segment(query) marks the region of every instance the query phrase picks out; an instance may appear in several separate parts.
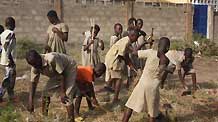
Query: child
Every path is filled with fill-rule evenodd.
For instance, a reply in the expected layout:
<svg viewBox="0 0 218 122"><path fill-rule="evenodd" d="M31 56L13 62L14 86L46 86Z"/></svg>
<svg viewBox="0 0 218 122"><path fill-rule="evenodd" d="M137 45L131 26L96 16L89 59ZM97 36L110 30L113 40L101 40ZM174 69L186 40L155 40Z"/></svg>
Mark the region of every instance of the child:
<svg viewBox="0 0 218 122"><path fill-rule="evenodd" d="M98 105L98 103L95 95L93 82L95 81L95 78L97 78L101 76L105 73L106 69L106 68L105 64L101 63L99 63L93 68L90 66L78 66L77 71L77 77L76 79L78 88L77 93L75 104L75 115L78 116L79 116L79 111L82 98L82 97L86 97L87 103L90 110L93 110L94 108L92 104L91 98L92 99L93 97L93 104Z"/></svg>
<svg viewBox="0 0 218 122"><path fill-rule="evenodd" d="M134 43L132 44L132 48L135 50L137 47L141 45L145 42L146 42L145 38L146 34L143 30L141 30L143 26L143 20L141 19L137 19L136 22L136 27L139 31L139 36L138 40ZM134 55L131 55L131 59L132 59L135 66L142 71L144 68L145 60L143 59L138 59L138 57ZM145 44L141 49L141 50L145 50L146 48Z"/></svg>
<svg viewBox="0 0 218 122"><path fill-rule="evenodd" d="M115 95L112 102L114 103L118 102L118 98L122 81L122 74L124 70L122 66L125 64L130 66L130 68L134 68L128 55L129 55L129 47L131 44L132 43L136 41L138 37L138 31L134 29L130 30L129 31L128 36L121 39L110 48L105 57L106 73L105 82L106 80L107 86L104 88L108 89L114 82L115 84ZM135 69L134 70L135 72Z"/></svg>
<svg viewBox="0 0 218 122"><path fill-rule="evenodd" d="M196 82L196 73L194 69L192 64L194 60L193 51L191 48L187 48L183 51L170 50L166 55L169 59L172 64L175 65L178 72L179 78L182 84L184 89L187 89L187 86L185 82L184 81L186 75L191 75L192 79L193 86L193 90L196 90L197 89ZM162 83L161 87L163 88L164 83L163 85ZM184 72L182 75L182 68Z"/></svg>
<svg viewBox="0 0 218 122"><path fill-rule="evenodd" d="M123 33L123 37L124 37L128 36L129 30L133 29L137 29L138 30L136 26L136 19L133 17L128 20L128 24L127 31L124 31ZM127 82L126 87L128 90L131 81L133 80L133 76L134 72L130 70L131 69L127 66L125 67L127 70ZM130 46L129 45L130 51L132 51L135 49L131 46L135 43L135 42ZM130 59L134 62L132 63L135 64L134 61L134 59L132 59L132 55L131 54L129 55Z"/></svg>
<svg viewBox="0 0 218 122"><path fill-rule="evenodd" d="M68 38L68 35L69 29L67 25L65 23L61 22L57 15L56 11L52 10L50 10L47 15L48 19L51 24L48 28L47 33L47 39L46 43L45 50L46 53L53 52L57 52L66 54L66 51L65 44L63 43L67 42Z"/></svg>
<svg viewBox="0 0 218 122"><path fill-rule="evenodd" d="M48 77L49 79L46 83L45 87L43 88L42 95L42 111L43 115L47 116L48 114L48 110L50 102L50 99L51 95L55 93L55 92L60 93L61 98L61 102L66 106L67 111L70 122L74 122L74 108L73 99L75 92L76 88L76 83L77 65L75 61L73 60L68 56L67 55L55 52L44 54L40 54L34 50L31 50L27 52L26 56L26 60L28 64L32 66L31 71L31 81L30 85L28 110L30 113L34 112L34 99L37 86L37 85L39 81L40 75L44 75Z"/></svg>
<svg viewBox="0 0 218 122"><path fill-rule="evenodd" d="M110 47L112 47L112 45L116 43L116 42L122 38L122 34L123 28L121 24L120 23L116 23L114 26L114 34L115 35L111 36L110 41Z"/></svg>
<svg viewBox="0 0 218 122"><path fill-rule="evenodd" d="M5 67L5 76L1 85L0 96L0 102L2 102L3 98L4 95L6 91L7 91L9 98L9 100L13 100L14 98L14 90L16 75L16 67L15 63L16 53L16 40L14 31L15 27L15 22L14 18L10 17L8 17L7 19L6 17L5 24L6 30L2 33L0 37L2 46L1 62L0 63L2 65Z"/></svg>
<svg viewBox="0 0 218 122"><path fill-rule="evenodd" d="M127 109L123 117L123 122L128 122L132 114L133 110L137 112L141 112L146 108L147 108L149 116L149 122L156 122L156 119L158 119L159 113L159 101L160 97L159 92L159 85L163 80L164 82L163 76L165 75L165 71L167 64L168 66L169 61L165 54L169 49L170 45L170 41L167 37L163 37L159 39L158 50L151 49L145 50L141 50L137 52L134 52L134 54L138 55L139 58L147 58L143 73L138 83L134 89L126 104Z"/></svg>
<svg viewBox="0 0 218 122"><path fill-rule="evenodd" d="M84 58L82 62L83 62L83 66L94 66L100 62L100 57L98 52L98 48L101 48L99 49L104 50L104 42L98 38L97 37L98 34L100 30L100 27L98 25L94 25L94 27L95 28L91 29L91 35L93 36L89 36L91 37L85 39L83 45L83 50L85 54L86 52L86 57L82 57ZM94 33L93 31L94 29Z"/></svg>

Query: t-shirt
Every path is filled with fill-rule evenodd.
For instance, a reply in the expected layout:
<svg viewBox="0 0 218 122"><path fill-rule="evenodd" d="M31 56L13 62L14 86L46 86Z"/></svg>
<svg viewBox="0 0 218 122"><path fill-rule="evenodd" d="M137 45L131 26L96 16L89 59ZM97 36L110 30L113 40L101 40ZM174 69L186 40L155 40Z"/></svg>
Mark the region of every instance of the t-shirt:
<svg viewBox="0 0 218 122"><path fill-rule="evenodd" d="M130 45L130 43L131 45L130 40L128 36L126 37L125 37L121 39L110 48L105 57L105 64L107 68L107 69L114 70L122 70L122 67L124 62L123 60L118 58L120 56L124 57L128 52L128 48Z"/></svg>
<svg viewBox="0 0 218 122"><path fill-rule="evenodd" d="M181 64L185 58L184 53L184 51L181 51L171 50L167 52L166 55L170 61L170 63L174 64L175 66L176 64L176 70L180 70L181 68Z"/></svg>
<svg viewBox="0 0 218 122"><path fill-rule="evenodd" d="M93 73L94 75L93 68L90 66L78 66L77 69L77 79L76 77L77 82L86 83L91 83L94 81L94 77Z"/></svg>
<svg viewBox="0 0 218 122"><path fill-rule="evenodd" d="M6 29L8 30L6 30L0 35L1 37L0 36L1 40L2 48L1 60L0 64L6 66L9 64L9 56L10 54L15 62L16 54L16 40L15 35L13 31Z"/></svg>
<svg viewBox="0 0 218 122"><path fill-rule="evenodd" d="M57 34L52 31L53 26L54 27L58 28L61 32L66 33L64 32L69 32L69 30L68 26L64 23L60 23L56 25L51 24L48 28L47 33L49 36L48 45L51 49L51 52L66 53L66 49L64 43L64 42Z"/></svg>
<svg viewBox="0 0 218 122"><path fill-rule="evenodd" d="M160 59L157 56L157 51L152 49L147 49L149 50L142 50L138 51L138 57L141 58L147 59L146 62L141 78L141 80L139 81L146 83L147 83L151 82L155 80L159 80L159 73L160 75L159 68L159 63Z"/></svg>
<svg viewBox="0 0 218 122"><path fill-rule="evenodd" d="M42 74L49 77L49 78L58 77L62 75L65 77L66 76L67 76L72 72L70 67L76 67L76 62L73 60L68 56L64 54L53 52L51 53L43 54L41 55L43 64L43 68L41 69L35 69L33 66L31 69L31 82L37 82L39 80L40 74Z"/></svg>

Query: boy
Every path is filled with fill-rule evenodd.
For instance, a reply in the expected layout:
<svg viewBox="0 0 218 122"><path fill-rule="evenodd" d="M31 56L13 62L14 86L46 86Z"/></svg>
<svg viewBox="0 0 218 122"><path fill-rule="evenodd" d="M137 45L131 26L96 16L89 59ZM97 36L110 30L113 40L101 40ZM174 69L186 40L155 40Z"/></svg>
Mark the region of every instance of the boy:
<svg viewBox="0 0 218 122"><path fill-rule="evenodd" d="M112 47L112 45L116 43L116 42L122 38L122 34L123 28L121 24L120 23L116 23L114 26L114 34L115 35L111 36L110 41L110 47Z"/></svg>
<svg viewBox="0 0 218 122"><path fill-rule="evenodd" d="M50 102L50 98L53 93L55 92L59 92L61 97L61 101L66 107L68 114L68 115L70 122L74 122L74 112L73 97L75 92L77 67L76 62L70 58L70 57L64 54L54 52L45 54L41 54L41 55L34 50L30 50L26 55L26 60L28 64L32 66L31 71L31 82L30 87L29 98L28 111L33 113L34 109L34 102L33 102L38 82L39 82L40 74L47 76L49 79L43 89L42 94L42 111L43 115L47 116L48 114L48 110Z"/></svg>
<svg viewBox="0 0 218 122"><path fill-rule="evenodd" d="M143 111L146 105L148 110L149 118L149 122L156 122L156 119L158 119L159 113L159 101L160 97L159 92L159 86L160 82L164 81L165 70L167 65L168 65L169 61L165 54L169 49L170 45L170 40L165 37L161 37L159 41L158 46L158 50L151 49L145 50L141 50L137 52L134 52L134 54L138 55L139 58L147 58L143 73L138 83L134 89L126 104L127 109L124 114L122 122L128 122L132 114L133 110L139 113Z"/></svg>
<svg viewBox="0 0 218 122"><path fill-rule="evenodd" d="M104 50L104 42L97 37L98 34L100 30L100 27L98 25L94 25L94 27L91 31L91 35L92 34L90 37L85 39L83 45L83 49L84 53L88 54L86 55L87 56L82 58L84 58L82 62L84 63L83 66L94 66L100 62L100 57L98 52L98 48L101 48L99 49Z"/></svg>
<svg viewBox="0 0 218 122"><path fill-rule="evenodd" d="M79 112L81 101L83 96L88 97L86 98L88 106L90 110L93 110L94 108L92 104L91 98L93 98L93 104L98 105L98 103L95 95L93 82L95 81L95 78L97 78L101 76L105 73L106 69L106 67L104 63L98 63L94 68L90 66L78 66L77 73L77 78L76 78L78 89L75 104L75 115L78 116L79 116Z"/></svg>
<svg viewBox="0 0 218 122"><path fill-rule="evenodd" d="M69 29L67 25L65 23L61 22L57 15L56 11L52 10L50 10L47 15L48 19L51 24L48 28L47 31L47 36L45 49L45 53L54 52L62 53L66 54L66 50L65 45L64 43L67 42L68 38L68 35Z"/></svg>
<svg viewBox="0 0 218 122"><path fill-rule="evenodd" d="M143 30L141 30L143 26L143 20L141 19L137 19L136 22L136 28L137 28L139 32L139 36L138 40L134 43L132 44L132 48L135 50L137 47L141 45L145 42L146 42L145 38L146 34ZM131 60L132 58L134 65L138 68L136 69L140 69L143 70L145 62L145 60L143 59L138 59L138 57L134 55L131 55ZM144 50L146 49L145 45L140 49Z"/></svg>
<svg viewBox="0 0 218 122"><path fill-rule="evenodd" d="M2 33L0 37L2 46L2 51L1 60L0 64L4 66L5 68L5 76L1 85L0 96L0 102L2 102L3 97L6 91L7 91L9 98L9 100L13 100L14 98L14 90L16 74L16 67L15 63L16 53L16 40L14 31L15 27L15 22L14 18L10 17L8 17L7 19L6 17L5 24L6 30Z"/></svg>
<svg viewBox="0 0 218 122"><path fill-rule="evenodd" d="M193 51L191 48L187 48L183 51L170 50L166 55L169 59L171 63L175 66L177 67L175 68L178 72L179 78L182 84L184 89L187 89L188 88L184 80L186 75L191 75L192 79L193 87L194 92L197 88L196 83L196 73L194 69L192 64L194 61ZM162 86L161 87L163 88L164 83L160 85ZM182 68L184 72L182 75Z"/></svg>
<svg viewBox="0 0 218 122"><path fill-rule="evenodd" d="M136 19L136 18L133 17L129 19L128 22L128 26L127 31L124 31L123 33L123 37L124 37L128 36L129 30L133 29L137 29L138 30L136 26L136 22L137 24ZM126 74L127 72L127 82L126 87L128 90L131 80L132 82L133 77L133 73L134 75L133 70L132 72L128 66L125 67L127 70ZM134 50L132 46L134 44L133 42L131 46L129 46L131 52L132 51ZM130 58L133 62L135 64L132 58L132 57L131 53L129 56Z"/></svg>
<svg viewBox="0 0 218 122"><path fill-rule="evenodd" d="M104 88L108 89L112 89L110 87L114 82L115 84L115 94L112 102L114 103L118 102L118 98L122 81L122 74L124 70L122 66L124 66L124 64L129 65L130 68L134 68L134 72L135 70L135 69L131 62L128 55L129 55L129 47L131 44L132 43L136 41L138 37L138 31L134 29L130 29L132 30L129 30L128 36L121 39L110 48L105 57L106 73L105 82L106 80L107 86Z"/></svg>

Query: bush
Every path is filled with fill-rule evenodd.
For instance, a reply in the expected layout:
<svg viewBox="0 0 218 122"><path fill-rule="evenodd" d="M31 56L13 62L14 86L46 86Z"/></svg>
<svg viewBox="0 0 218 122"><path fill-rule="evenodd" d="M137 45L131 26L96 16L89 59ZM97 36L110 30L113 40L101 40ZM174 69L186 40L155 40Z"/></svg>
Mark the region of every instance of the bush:
<svg viewBox="0 0 218 122"><path fill-rule="evenodd" d="M37 44L37 43L29 39L25 38L22 39L18 40L17 39L17 43L16 47L17 45L16 49L17 53L17 58L22 59L20 58L25 58L26 52L30 50L30 49L34 49L38 51L40 53L42 52L43 48L44 47L40 44Z"/></svg>
<svg viewBox="0 0 218 122"><path fill-rule="evenodd" d="M211 56L218 56L218 46L215 42L211 41L205 37L199 34L194 34L193 37L193 41L189 41L177 40L172 41L171 44L170 49L173 50L183 50L188 47L193 49L194 53L202 52L201 53L202 55ZM197 42L199 45L194 44L194 42Z"/></svg>

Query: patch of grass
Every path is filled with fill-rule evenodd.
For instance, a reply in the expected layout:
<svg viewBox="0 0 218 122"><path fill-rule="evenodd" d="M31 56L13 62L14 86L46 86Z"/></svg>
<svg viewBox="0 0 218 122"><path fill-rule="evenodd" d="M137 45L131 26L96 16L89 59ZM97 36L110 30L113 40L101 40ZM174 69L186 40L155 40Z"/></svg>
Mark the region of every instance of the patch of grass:
<svg viewBox="0 0 218 122"><path fill-rule="evenodd" d="M26 52L31 49L35 49L36 50L40 53L42 52L43 48L44 47L40 44L38 44L34 41L27 38L21 38L23 39L18 39L17 42L16 48L17 54L17 58L21 59L24 58L25 58Z"/></svg>
<svg viewBox="0 0 218 122"><path fill-rule="evenodd" d="M10 104L8 104L4 107L0 107L0 121L3 122L20 122L21 121L20 117L21 117L19 113L16 111L14 106Z"/></svg>

